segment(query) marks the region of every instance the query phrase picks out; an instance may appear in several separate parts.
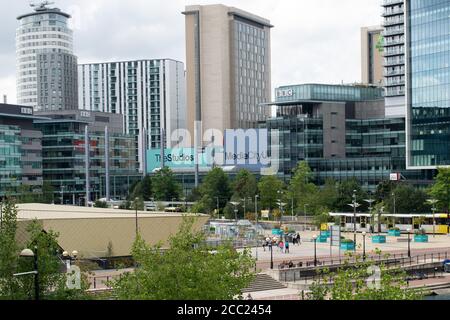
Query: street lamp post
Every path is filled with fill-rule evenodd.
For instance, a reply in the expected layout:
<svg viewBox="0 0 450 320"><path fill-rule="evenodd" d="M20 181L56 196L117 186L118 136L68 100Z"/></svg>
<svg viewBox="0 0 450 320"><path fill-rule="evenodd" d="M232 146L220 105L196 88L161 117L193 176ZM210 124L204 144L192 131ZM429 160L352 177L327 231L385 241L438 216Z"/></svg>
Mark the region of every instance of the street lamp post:
<svg viewBox="0 0 450 320"><path fill-rule="evenodd" d="M353 228L354 233L354 237L355 251L356 249L356 210L360 205L356 200L356 190L353 190L353 197L352 195L353 200L352 204L349 204L349 206L353 207L353 222L354 228Z"/></svg>
<svg viewBox="0 0 450 320"><path fill-rule="evenodd" d="M437 210L436 205L438 201L439 200L433 199L428 200L428 201L432 206L431 211L432 209L433 219L433 237L434 239L436 233L435 226L436 228L436 223L435 214Z"/></svg>
<svg viewBox="0 0 450 320"><path fill-rule="evenodd" d="M243 201L243 206L244 212L243 210L244 218L245 220L246 208L246 198L245 197L242 199L240 200Z"/></svg>
<svg viewBox="0 0 450 320"><path fill-rule="evenodd" d="M408 257L411 258L411 250L410 245L411 239L410 237L411 233L411 229L409 228L407 229L408 237Z"/></svg>
<svg viewBox="0 0 450 320"><path fill-rule="evenodd" d="M74 250L73 252L72 250L72 255L69 255L69 252L65 251L62 254L62 258L66 263L66 268L69 269L70 269L72 260L76 260L76 259L78 256L78 251Z"/></svg>
<svg viewBox="0 0 450 320"><path fill-rule="evenodd" d="M272 241L270 241L269 246L270 251L271 255L270 268L272 271L273 269L273 246Z"/></svg>
<svg viewBox="0 0 450 320"><path fill-rule="evenodd" d="M369 199L363 200L369 204L369 213L372 219L373 203L376 201L370 197ZM373 221L371 221L371 226L374 228L372 225L373 223Z"/></svg>
<svg viewBox="0 0 450 320"><path fill-rule="evenodd" d="M216 208L217 212L216 210L217 218L219 218L219 209L220 211L219 206L219 197L215 197L216 199Z"/></svg>
<svg viewBox="0 0 450 320"><path fill-rule="evenodd" d="M394 213L395 216L397 210L396 207L396 196L395 192L392 192L393 200L394 210L393 214Z"/></svg>
<svg viewBox="0 0 450 320"><path fill-rule="evenodd" d="M282 204L282 200L283 192L282 190L278 190L277 192L279 196L279 201L278 201L280 212L280 222L282 221L283 211Z"/></svg>
<svg viewBox="0 0 450 320"><path fill-rule="evenodd" d="M366 251L365 246L366 232L364 232L362 233L363 239L363 261L367 260L366 259Z"/></svg>
<svg viewBox="0 0 450 320"><path fill-rule="evenodd" d="M234 207L235 219L237 224L238 218L237 214L238 212L237 206L241 203L237 202L230 202Z"/></svg>
<svg viewBox="0 0 450 320"><path fill-rule="evenodd" d="M317 264L317 235L315 235L313 236L314 244L314 265L316 268Z"/></svg>
<svg viewBox="0 0 450 320"><path fill-rule="evenodd" d="M307 214L307 210L306 208L310 205L308 204L304 204L304 231L306 231L306 226Z"/></svg>
<svg viewBox="0 0 450 320"><path fill-rule="evenodd" d="M282 221L282 217L284 212L284 208L286 205L286 203L281 202L281 199L278 203L280 211L280 222Z"/></svg>
<svg viewBox="0 0 450 320"><path fill-rule="evenodd" d="M139 198L135 198L135 228L136 240L138 236L138 209L137 207Z"/></svg>
<svg viewBox="0 0 450 320"><path fill-rule="evenodd" d="M257 200L259 197L259 195L255 195L255 210L256 228L256 261L258 261L258 245L259 245L258 241L259 237L258 228L258 211ZM256 269L256 264L255 267Z"/></svg>
<svg viewBox="0 0 450 320"><path fill-rule="evenodd" d="M60 191L61 195L61 205L64 205L64 187L66 186L62 185L61 186L61 193Z"/></svg>
<svg viewBox="0 0 450 320"><path fill-rule="evenodd" d="M35 296L35 300L39 300L39 296L40 290L39 285L39 281L38 260L38 251L36 246L34 247L35 251L34 253L31 249L25 249L21 251L20 256L20 257L29 258L33 258L33 261L34 271L30 272L26 272L21 274L15 274L15 276L21 276L30 274L34 274L34 282Z"/></svg>

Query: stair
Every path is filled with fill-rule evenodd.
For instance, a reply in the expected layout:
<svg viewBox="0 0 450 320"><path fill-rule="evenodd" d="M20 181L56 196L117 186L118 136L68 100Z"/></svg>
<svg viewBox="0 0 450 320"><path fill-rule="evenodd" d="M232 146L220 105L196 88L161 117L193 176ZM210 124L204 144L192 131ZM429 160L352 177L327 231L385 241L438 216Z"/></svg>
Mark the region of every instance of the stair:
<svg viewBox="0 0 450 320"><path fill-rule="evenodd" d="M288 288L282 284L266 274L258 274L253 282L251 283L249 287L241 291L244 293L253 292L267 291L283 289Z"/></svg>

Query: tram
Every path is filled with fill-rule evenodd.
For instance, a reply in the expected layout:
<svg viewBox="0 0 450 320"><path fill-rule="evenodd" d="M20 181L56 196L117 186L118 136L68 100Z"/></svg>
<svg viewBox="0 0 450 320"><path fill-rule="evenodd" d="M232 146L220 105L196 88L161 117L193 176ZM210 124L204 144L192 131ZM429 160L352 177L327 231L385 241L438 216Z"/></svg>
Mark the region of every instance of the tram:
<svg viewBox="0 0 450 320"><path fill-rule="evenodd" d="M356 215L356 228L357 232L387 232L393 228L398 228L402 232L406 233L409 228L413 232L423 229L427 234L450 234L450 216L446 214L381 214L379 219L378 215L358 213ZM335 218L337 223L339 223L343 231L354 231L354 213L330 213L330 216ZM378 230L380 224L382 230Z"/></svg>

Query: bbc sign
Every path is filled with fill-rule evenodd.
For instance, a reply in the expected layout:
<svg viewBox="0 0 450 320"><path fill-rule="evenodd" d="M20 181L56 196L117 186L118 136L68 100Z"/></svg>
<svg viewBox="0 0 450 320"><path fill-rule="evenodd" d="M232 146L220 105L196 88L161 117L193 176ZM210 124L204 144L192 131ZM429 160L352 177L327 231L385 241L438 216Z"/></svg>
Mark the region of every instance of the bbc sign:
<svg viewBox="0 0 450 320"><path fill-rule="evenodd" d="M294 92L293 89L289 89L283 90L285 89L281 90L282 89L278 90L277 89L276 94L277 98L288 97L292 97L294 96Z"/></svg>

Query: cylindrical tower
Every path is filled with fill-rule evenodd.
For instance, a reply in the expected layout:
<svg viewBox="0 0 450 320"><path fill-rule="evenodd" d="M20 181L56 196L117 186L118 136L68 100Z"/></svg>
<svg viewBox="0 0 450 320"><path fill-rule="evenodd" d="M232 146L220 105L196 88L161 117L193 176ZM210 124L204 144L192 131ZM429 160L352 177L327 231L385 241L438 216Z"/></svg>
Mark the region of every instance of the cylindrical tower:
<svg viewBox="0 0 450 320"><path fill-rule="evenodd" d="M32 106L37 111L45 109L45 105L56 110L65 109L64 91L63 78L66 72L61 71L74 63L76 68L76 59L73 55L73 32L68 26L69 15L56 8L48 8L49 2L44 2L39 5L32 5L34 12L22 15L17 18L20 24L16 33L17 81L17 101L19 105ZM47 56L52 60L47 62ZM38 98L42 92L42 99ZM40 55L45 55L39 60Z"/></svg>

